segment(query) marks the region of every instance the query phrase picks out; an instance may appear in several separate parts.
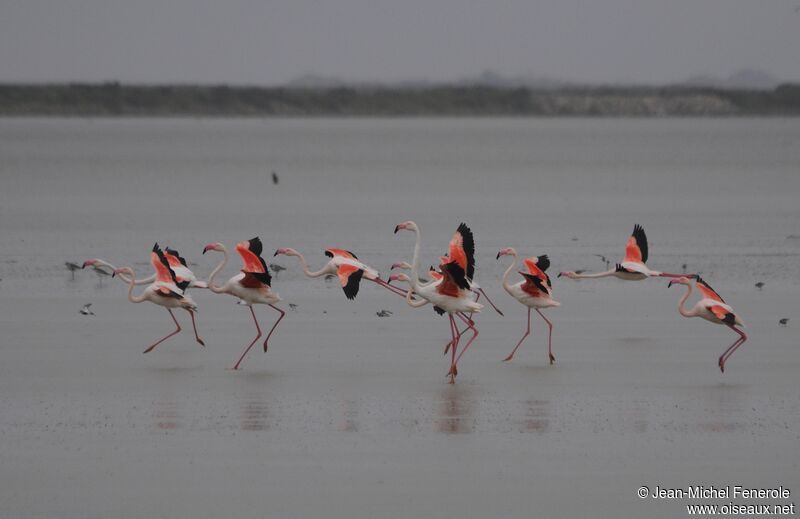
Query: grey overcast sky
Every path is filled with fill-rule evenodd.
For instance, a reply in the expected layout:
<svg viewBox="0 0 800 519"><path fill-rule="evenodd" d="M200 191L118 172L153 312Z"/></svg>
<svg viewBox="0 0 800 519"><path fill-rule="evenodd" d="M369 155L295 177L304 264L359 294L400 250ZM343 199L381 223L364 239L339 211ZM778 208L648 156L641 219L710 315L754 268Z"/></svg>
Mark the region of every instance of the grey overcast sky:
<svg viewBox="0 0 800 519"><path fill-rule="evenodd" d="M307 73L357 80L453 80L489 69L508 75L529 74L581 81L657 83L675 81L702 74L726 76L740 68L759 68L783 80L800 80L800 0L497 0L484 2L451 0L0 0L0 81L63 81L186 82L252 84L280 84Z"/></svg>

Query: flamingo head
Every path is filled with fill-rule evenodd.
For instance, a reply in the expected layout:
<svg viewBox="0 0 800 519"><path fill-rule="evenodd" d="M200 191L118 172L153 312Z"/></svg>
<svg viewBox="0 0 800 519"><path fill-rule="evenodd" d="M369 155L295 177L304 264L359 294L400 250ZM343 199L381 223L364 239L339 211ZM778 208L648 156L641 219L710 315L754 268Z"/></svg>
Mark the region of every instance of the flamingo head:
<svg viewBox="0 0 800 519"><path fill-rule="evenodd" d="M114 270L112 274L112 277L114 277L118 274L126 274L130 276L134 275L132 268L128 267L122 267Z"/></svg>
<svg viewBox="0 0 800 519"><path fill-rule="evenodd" d="M688 285L691 283L690 279L687 277L680 277L671 279L667 286L670 287L674 284L677 284Z"/></svg>
<svg viewBox="0 0 800 519"><path fill-rule="evenodd" d="M509 248L504 248L500 250L497 254L496 259L498 259L503 256L509 255L513 255L516 256L517 254L515 250L515 249L508 247Z"/></svg>
<svg viewBox="0 0 800 519"><path fill-rule="evenodd" d="M218 242L214 243L210 243L205 246L203 250L203 254L204 254L209 251L217 251L221 252L225 250L224 245Z"/></svg>
<svg viewBox="0 0 800 519"><path fill-rule="evenodd" d="M399 274L394 274L390 275L389 279L390 283L392 281L399 281L397 280L404 281L410 281L410 279L406 274L402 273L397 273Z"/></svg>
<svg viewBox="0 0 800 519"><path fill-rule="evenodd" d="M81 268L84 269L89 266L94 266L98 264L99 260L97 259L89 259L84 262Z"/></svg>
<svg viewBox="0 0 800 519"><path fill-rule="evenodd" d="M299 253L295 250L291 248L280 248L275 251L275 252L273 256L283 255L292 256L299 256Z"/></svg>
<svg viewBox="0 0 800 519"><path fill-rule="evenodd" d="M567 277L571 279L576 279L577 275L577 273L573 271L563 271L565 272L560 272L557 277L559 278L563 276Z"/></svg>
<svg viewBox="0 0 800 519"><path fill-rule="evenodd" d="M394 231L395 235L399 230L407 230L411 231L418 232L418 228L416 223L412 221L407 221L397 225Z"/></svg>
<svg viewBox="0 0 800 519"><path fill-rule="evenodd" d="M390 270L399 269L409 270L411 269L411 265L406 262L395 262L397 263L393 263Z"/></svg>

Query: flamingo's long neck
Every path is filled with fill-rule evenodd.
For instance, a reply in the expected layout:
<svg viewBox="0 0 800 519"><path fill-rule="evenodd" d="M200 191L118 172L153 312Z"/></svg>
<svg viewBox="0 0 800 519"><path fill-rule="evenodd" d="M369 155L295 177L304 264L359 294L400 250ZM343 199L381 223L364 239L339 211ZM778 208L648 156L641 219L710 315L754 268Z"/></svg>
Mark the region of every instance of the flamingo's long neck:
<svg viewBox="0 0 800 519"><path fill-rule="evenodd" d="M415 301L411 295L416 291L418 294L419 285L417 284L415 285L412 280L409 280L409 289L406 295L406 301L409 306L416 308L422 307L428 303L428 301L421 297Z"/></svg>
<svg viewBox="0 0 800 519"><path fill-rule="evenodd" d="M685 308L684 305L687 300L692 292L692 288L691 284L686 284L687 290L683 297L679 300L678 305L678 310L681 315L685 317L693 317L695 316L693 312Z"/></svg>
<svg viewBox="0 0 800 519"><path fill-rule="evenodd" d="M579 279L583 279L600 278L612 276L615 274L616 270L609 270L609 271L592 274L575 274L572 278Z"/></svg>
<svg viewBox="0 0 800 519"><path fill-rule="evenodd" d="M207 285L209 290L216 293L222 293L223 291L222 287L213 285L213 280L216 275L223 269L228 260L228 254L227 249L223 246L221 250L223 254L223 259L211 273L207 281Z"/></svg>
<svg viewBox="0 0 800 519"><path fill-rule="evenodd" d="M509 276L512 270L515 266L517 262L518 257L516 251L509 253L513 258L513 260L504 273L502 280L503 287L509 294L513 295L510 283L508 281Z"/></svg>
<svg viewBox="0 0 800 519"><path fill-rule="evenodd" d="M156 275L154 274L146 278L140 280L136 280L135 283L137 286L151 283L156 280ZM116 270L115 266L103 260L97 260L96 263L107 268L111 270L112 272ZM123 273L116 274L123 282L128 283L129 281L127 274Z"/></svg>
<svg viewBox="0 0 800 519"><path fill-rule="evenodd" d="M140 303L146 300L144 294L142 294L138 297L133 295L133 289L136 284L135 275L133 271L134 270L130 270L130 278L128 282L129 283L128 298L131 302L136 303Z"/></svg>
<svg viewBox="0 0 800 519"><path fill-rule="evenodd" d="M418 227L413 230L416 234L415 246L413 253L411 275L412 273L411 281L413 289L417 289L419 285L419 276L418 272L419 266L419 255L421 243L421 235L420 231Z"/></svg>
<svg viewBox="0 0 800 519"><path fill-rule="evenodd" d="M318 271L314 272L310 271L307 263L304 257L301 253L297 252L297 256L301 264L304 273L307 277L314 278L319 277L324 274L325 274L327 269L324 267Z"/></svg>

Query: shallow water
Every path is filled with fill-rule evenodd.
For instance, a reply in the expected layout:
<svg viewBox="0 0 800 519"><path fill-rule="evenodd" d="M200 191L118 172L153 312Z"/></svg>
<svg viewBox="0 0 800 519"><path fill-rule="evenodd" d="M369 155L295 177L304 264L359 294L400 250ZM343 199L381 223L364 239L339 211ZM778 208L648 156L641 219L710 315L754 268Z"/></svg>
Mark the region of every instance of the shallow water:
<svg viewBox="0 0 800 519"><path fill-rule="evenodd" d="M35 517L233 516L238 517L472 517L681 516L683 503L640 500L634 494L640 485L738 484L800 488L797 296L800 285L800 119L674 120L538 120L518 119L166 120L0 119L0 328L0 515ZM186 331L144 357L140 351L171 328L162 308L127 303L123 284L82 270L72 277L63 264L96 256L146 272L149 250L155 240L179 249L199 275L206 276L220 258L200 255L205 243L263 237L267 259L276 247L294 246L317 267L327 246L346 247L380 270L411 255L413 235L391 233L396 223L413 218L423 228L423 265L435 262L460 220L474 228L477 243L478 279L507 316L486 311L477 318L481 336L461 362L457 386L445 384L447 323L427 309L415 310L376 286L363 286L356 302L347 302L334 282L304 279L293 261L277 258L288 269L274 276L274 289L297 306L277 329L266 355L256 346L238 373L225 370L256 333L248 312L231 298L195 291L205 349L192 341L185 314L177 314ZM553 270L606 268L595 253L617 262L634 222L646 227L652 269L698 271L743 315L750 338L720 374L715 359L736 337L722 327L680 317L674 307L683 290L657 280L638 283L554 280L559 309L552 309L556 366L547 365L545 329L534 315L533 332L511 365L500 362L524 332L524 309L504 293L498 283L507 262L494 260L499 247L514 246L524 255L549 253ZM262 329L278 315L259 307ZM94 317L77 314L87 302L93 302ZM386 319L374 315L382 307L394 313ZM236 259L222 274L236 273Z"/></svg>

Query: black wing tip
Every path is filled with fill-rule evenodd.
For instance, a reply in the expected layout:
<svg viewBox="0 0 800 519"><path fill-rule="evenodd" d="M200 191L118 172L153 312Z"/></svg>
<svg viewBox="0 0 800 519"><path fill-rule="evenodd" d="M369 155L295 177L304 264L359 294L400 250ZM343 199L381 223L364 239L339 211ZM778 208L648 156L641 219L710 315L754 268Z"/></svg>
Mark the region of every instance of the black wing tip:
<svg viewBox="0 0 800 519"><path fill-rule="evenodd" d="M537 267L540 268L543 272L547 270L550 266L550 261L549 256L546 254L537 257Z"/></svg>
<svg viewBox="0 0 800 519"><path fill-rule="evenodd" d="M639 248L641 252L642 258L642 262L646 263L648 258L648 243L645 231L641 225L635 223L634 228L632 235L636 241Z"/></svg>
<svg viewBox="0 0 800 519"><path fill-rule="evenodd" d="M445 310L438 306L434 306L433 308L439 316L444 315L445 311Z"/></svg>
<svg viewBox="0 0 800 519"><path fill-rule="evenodd" d="M461 222L456 230L462 235L462 242L465 253L467 257L467 268L466 275L469 280L474 279L475 259L474 255L475 253L475 245L473 232L467 224L463 222Z"/></svg>
<svg viewBox="0 0 800 519"><path fill-rule="evenodd" d="M352 251L346 250L346 252L348 252L354 259L358 259L358 258Z"/></svg>
<svg viewBox="0 0 800 519"><path fill-rule="evenodd" d="M732 313L728 312L725 316L723 320L723 322L729 325L731 325L735 324L735 315Z"/></svg>
<svg viewBox="0 0 800 519"><path fill-rule="evenodd" d="M248 247L250 251L259 256L260 256L263 250L263 245L261 241L260 237L256 236L248 241L249 247Z"/></svg>
<svg viewBox="0 0 800 519"><path fill-rule="evenodd" d="M621 264L617 263L615 267L615 272L626 272L628 271L624 268L623 268Z"/></svg>
<svg viewBox="0 0 800 519"><path fill-rule="evenodd" d="M330 258L332 258L334 257L333 253L328 250L325 250L324 254L326 254L324 255Z"/></svg>
<svg viewBox="0 0 800 519"><path fill-rule="evenodd" d="M165 250L166 253L175 256L183 266L188 267L186 260L182 257L178 251L169 247L166 247Z"/></svg>
<svg viewBox="0 0 800 519"><path fill-rule="evenodd" d="M161 249L160 248L157 242L153 245L152 252L160 252Z"/></svg>
<svg viewBox="0 0 800 519"><path fill-rule="evenodd" d="M186 280L178 283L176 283L176 285L181 291L185 291L188 286L189 286L190 282L191 281Z"/></svg>
<svg viewBox="0 0 800 519"><path fill-rule="evenodd" d="M343 285L343 290L347 299L354 300L357 295L359 291L360 284L364 271L362 270L358 270L349 275L348 282L344 287Z"/></svg>
<svg viewBox="0 0 800 519"><path fill-rule="evenodd" d="M455 283L459 288L467 290L470 289L470 283L464 271L458 264L454 263L448 263L442 268L446 269L449 274Z"/></svg>

